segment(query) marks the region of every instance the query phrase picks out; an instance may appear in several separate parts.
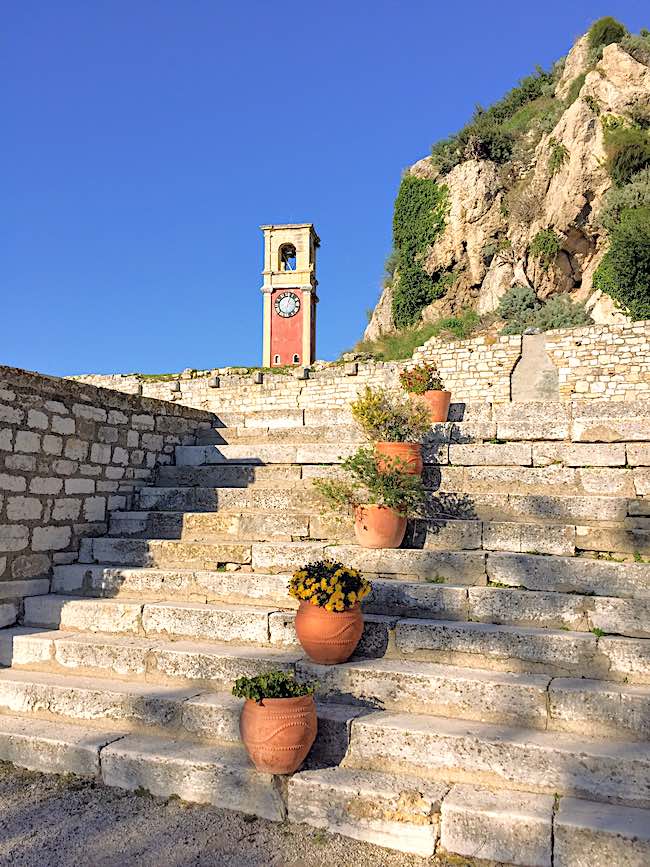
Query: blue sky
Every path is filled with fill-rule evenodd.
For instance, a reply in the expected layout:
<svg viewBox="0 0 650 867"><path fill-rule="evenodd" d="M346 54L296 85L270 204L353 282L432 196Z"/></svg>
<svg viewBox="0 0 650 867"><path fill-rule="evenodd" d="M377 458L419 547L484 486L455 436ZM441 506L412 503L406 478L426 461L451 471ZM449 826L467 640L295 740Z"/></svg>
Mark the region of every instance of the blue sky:
<svg viewBox="0 0 650 867"><path fill-rule="evenodd" d="M595 18L612 13L634 31L650 23L646 2L483 2L447 3L418 0L329 0L325 2L184 0L4 0L0 41L2 206L0 210L0 363L61 375L88 372L163 372L261 362L261 223L313 221L320 235L318 357L334 358L358 339L379 293L384 258L390 250L392 206L402 170L468 119L475 103L489 104L539 64L549 66Z"/></svg>

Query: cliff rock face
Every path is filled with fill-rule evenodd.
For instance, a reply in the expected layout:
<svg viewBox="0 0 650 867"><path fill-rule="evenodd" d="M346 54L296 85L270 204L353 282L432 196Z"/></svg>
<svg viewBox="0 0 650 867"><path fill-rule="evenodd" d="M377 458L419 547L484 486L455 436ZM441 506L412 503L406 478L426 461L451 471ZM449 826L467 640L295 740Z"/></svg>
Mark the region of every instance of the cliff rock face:
<svg viewBox="0 0 650 867"><path fill-rule="evenodd" d="M607 171L602 118L607 115L626 117L633 105L650 105L650 67L636 61L616 43L606 46L596 66L589 71L589 51L586 35L573 45L555 89L555 98L566 102L552 131L543 134L528 161L507 168L484 159L468 159L440 177L429 157L419 161L408 170L419 177L434 178L448 187L449 209L444 231L429 250L424 268L429 274L453 270L456 279L445 295L423 310L423 320L432 320L470 306L482 313L494 310L503 294L513 285L530 285L542 299L556 292L569 292L575 300L585 301L596 323L627 322L608 297L592 290L592 277L606 249L607 240L597 218L606 192L612 184ZM532 240L540 230L552 228L560 241L560 251L552 266L546 268L529 252ZM369 340L394 329L391 314L392 288L386 287L364 335ZM553 152L562 154L559 169L549 170ZM577 98L571 103L568 95L586 73Z"/></svg>

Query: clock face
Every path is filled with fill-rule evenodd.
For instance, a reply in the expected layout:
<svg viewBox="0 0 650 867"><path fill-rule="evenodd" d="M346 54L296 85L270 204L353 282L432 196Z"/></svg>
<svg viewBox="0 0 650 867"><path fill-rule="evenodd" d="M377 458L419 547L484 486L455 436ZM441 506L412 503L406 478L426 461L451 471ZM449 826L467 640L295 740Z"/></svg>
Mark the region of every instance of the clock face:
<svg viewBox="0 0 650 867"><path fill-rule="evenodd" d="M280 317L287 318L294 316L300 309L300 301L297 295L291 292L282 292L276 299L274 304L276 312Z"/></svg>

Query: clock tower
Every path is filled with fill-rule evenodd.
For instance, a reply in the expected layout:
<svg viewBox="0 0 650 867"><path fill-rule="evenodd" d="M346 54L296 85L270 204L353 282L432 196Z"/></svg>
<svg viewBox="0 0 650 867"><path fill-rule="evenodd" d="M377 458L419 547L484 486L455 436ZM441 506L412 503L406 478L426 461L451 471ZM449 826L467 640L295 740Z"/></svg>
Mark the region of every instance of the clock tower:
<svg viewBox="0 0 650 867"><path fill-rule="evenodd" d="M308 366L315 361L316 307L317 302L316 253L320 240L312 224L289 224L285 225L265 225L261 227L264 234L264 262L262 291L264 300L263 367L292 365Z"/></svg>

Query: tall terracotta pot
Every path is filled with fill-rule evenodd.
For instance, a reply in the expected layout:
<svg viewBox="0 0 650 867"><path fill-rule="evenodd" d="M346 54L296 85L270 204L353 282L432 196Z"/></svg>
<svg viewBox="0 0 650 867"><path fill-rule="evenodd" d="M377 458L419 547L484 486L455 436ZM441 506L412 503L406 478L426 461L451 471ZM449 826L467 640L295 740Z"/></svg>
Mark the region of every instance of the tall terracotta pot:
<svg viewBox="0 0 650 867"><path fill-rule="evenodd" d="M363 632L363 615L359 605L342 612L329 612L325 608L302 601L296 614L295 631L304 650L313 661L320 664L332 665L344 662L350 657L356 648Z"/></svg>
<svg viewBox="0 0 650 867"><path fill-rule="evenodd" d="M421 475L423 470L422 449L421 444L404 442L385 442L381 441L374 444L375 452L386 459L378 458L377 465L380 472L386 472L392 469L397 468L408 474Z"/></svg>
<svg viewBox="0 0 650 867"><path fill-rule="evenodd" d="M421 396L428 406L431 420L434 423L439 423L447 421L451 397L451 391L431 391L424 392Z"/></svg>
<svg viewBox="0 0 650 867"><path fill-rule="evenodd" d="M317 732L317 715L313 696L309 695L292 698L281 698L265 699L260 703L250 700L246 700L240 716L240 732L243 742L250 757L258 771L274 774L291 774L299 768L307 756L315 739Z"/></svg>
<svg viewBox="0 0 650 867"><path fill-rule="evenodd" d="M405 515L387 507L375 505L360 505L355 510L355 535L360 546L367 548L399 548L405 535L407 524L407 519Z"/></svg>

